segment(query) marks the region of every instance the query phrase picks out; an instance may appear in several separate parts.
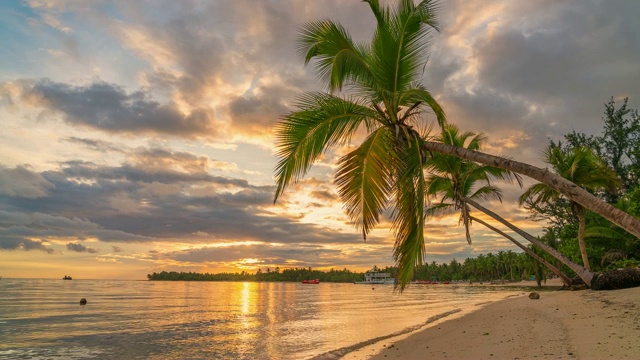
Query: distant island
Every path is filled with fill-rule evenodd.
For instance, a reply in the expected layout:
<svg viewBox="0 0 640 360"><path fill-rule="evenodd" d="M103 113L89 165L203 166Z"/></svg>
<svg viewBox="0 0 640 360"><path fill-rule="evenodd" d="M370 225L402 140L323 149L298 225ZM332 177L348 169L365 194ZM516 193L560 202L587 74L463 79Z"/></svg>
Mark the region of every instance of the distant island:
<svg viewBox="0 0 640 360"><path fill-rule="evenodd" d="M148 280L157 281L255 281L278 282L297 282L309 279L318 279L322 282L348 282L361 281L364 277L364 272L353 272L347 269L339 270L332 269L328 271L313 270L310 268L300 268L280 270L277 266L274 270L268 269L264 272L260 269L254 274L243 271L239 273L208 273L164 271L147 275Z"/></svg>

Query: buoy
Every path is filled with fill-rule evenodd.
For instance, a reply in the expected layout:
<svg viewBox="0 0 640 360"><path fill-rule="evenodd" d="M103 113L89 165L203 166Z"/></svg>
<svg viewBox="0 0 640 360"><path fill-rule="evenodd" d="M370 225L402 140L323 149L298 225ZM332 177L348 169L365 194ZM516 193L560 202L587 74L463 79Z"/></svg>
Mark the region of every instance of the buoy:
<svg viewBox="0 0 640 360"><path fill-rule="evenodd" d="M80 305L85 305L87 304L87 300L84 298L83 297L80 301Z"/></svg>

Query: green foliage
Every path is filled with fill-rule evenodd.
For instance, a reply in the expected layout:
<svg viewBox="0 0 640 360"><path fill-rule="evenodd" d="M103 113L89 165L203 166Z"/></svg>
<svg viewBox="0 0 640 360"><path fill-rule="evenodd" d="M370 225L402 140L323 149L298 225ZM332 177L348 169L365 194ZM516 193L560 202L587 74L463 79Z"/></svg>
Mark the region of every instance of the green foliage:
<svg viewBox="0 0 640 360"><path fill-rule="evenodd" d="M640 185L635 187L628 195L628 212L633 215L640 218Z"/></svg>
<svg viewBox="0 0 640 360"><path fill-rule="evenodd" d="M529 279L531 275L537 275L536 278L547 278L547 270L544 266L533 269L531 264L540 264L525 253L518 253L511 251L501 251L496 254L491 253L481 254L475 258L467 258L462 264L454 259L448 263L438 264L434 262L415 267L415 280L444 281L451 281L466 280L474 282L488 282L494 280L517 281L525 280Z"/></svg>
<svg viewBox="0 0 640 360"><path fill-rule="evenodd" d="M583 146L591 148L605 160L609 167L613 169L623 184L623 195L637 187L640 179L640 117L637 110L627 108L628 98L624 99L622 104L617 110L613 98L605 106L603 122L603 135L596 136L573 132L565 136L568 147L579 147ZM605 196L609 202L614 203L619 199L620 193L610 192Z"/></svg>
<svg viewBox="0 0 640 360"><path fill-rule="evenodd" d="M621 259L623 260L618 260L612 263L606 267L606 271L613 270L623 268L640 268L640 261L635 259Z"/></svg>
<svg viewBox="0 0 640 360"><path fill-rule="evenodd" d="M630 214L640 218L640 117L637 110L627 109L627 98L617 110L613 98L605 106L605 114L602 135L589 135L573 132L565 136L565 142L551 143L546 153L546 159L559 174L588 189L595 195ZM521 198L531 212L534 220L548 221L549 227L545 229L545 238L553 238L561 252L571 260L577 263L581 263L577 238L578 232L578 222L574 215L576 208L570 201L542 185L536 185L540 189L534 189L524 194ZM610 251L620 251L633 260L640 258L640 240L599 216L590 212L586 212L584 237L589 260L596 272L607 269L610 262L605 259ZM622 185L619 189L610 188L612 181L605 181L593 186L593 177L603 166L596 161L603 162L609 170L603 172L612 172ZM581 161L578 154L587 148L601 160ZM580 171L579 167L585 167L586 171ZM611 180L611 174L605 174Z"/></svg>

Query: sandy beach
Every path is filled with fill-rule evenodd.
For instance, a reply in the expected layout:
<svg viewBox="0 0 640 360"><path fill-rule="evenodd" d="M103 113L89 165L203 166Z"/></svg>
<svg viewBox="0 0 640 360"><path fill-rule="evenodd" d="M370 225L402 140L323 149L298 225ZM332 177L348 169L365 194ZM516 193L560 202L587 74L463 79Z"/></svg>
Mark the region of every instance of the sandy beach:
<svg viewBox="0 0 640 360"><path fill-rule="evenodd" d="M462 316L446 319L414 333L372 344L344 356L346 360L431 359L630 359L640 359L640 288L610 291L541 291L539 300L529 299L529 292L524 292L519 296L487 304L479 305L477 310ZM523 282L518 285L536 285ZM560 285L550 282L545 285Z"/></svg>

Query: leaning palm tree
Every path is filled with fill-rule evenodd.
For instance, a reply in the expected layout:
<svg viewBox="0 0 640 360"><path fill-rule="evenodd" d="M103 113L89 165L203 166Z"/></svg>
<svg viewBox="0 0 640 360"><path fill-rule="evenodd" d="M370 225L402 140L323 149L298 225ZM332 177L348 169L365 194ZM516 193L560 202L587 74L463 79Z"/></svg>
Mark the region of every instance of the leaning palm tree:
<svg viewBox="0 0 640 360"><path fill-rule="evenodd" d="M562 279L566 285L570 285L570 279L554 266L544 260L528 248L510 236L485 222L472 216L468 201L473 200L502 200L502 194L499 188L490 184L494 180L511 181L515 178L521 186L521 180L519 176L507 170L479 164L448 155L434 154L426 163L430 173L428 180L427 195L431 197L440 197L440 201L430 206L426 211L427 216L443 212L460 211L460 222L464 224L467 241L471 245L470 226L473 220L498 233L512 242L532 257L541 262ZM477 135L471 132L461 133L455 124L446 124L443 128L440 140L444 143L475 151L479 150L485 138L481 133Z"/></svg>
<svg viewBox="0 0 640 360"><path fill-rule="evenodd" d="M590 191L598 191L606 189L613 192L620 187L621 183L616 174L605 162L586 147L575 147L564 151L561 146L552 144L544 150L544 159L554 170L557 174ZM563 196L554 189L545 184L538 183L531 186L520 196L519 201L521 205L527 203L533 206L554 201ZM586 224L585 207L574 201L570 201L572 211L579 221L578 241L582 259L585 268L590 271L590 266L584 236Z"/></svg>
<svg viewBox="0 0 640 360"><path fill-rule="evenodd" d="M570 181L555 173L548 170L507 158L492 155L476 151L470 151L466 149L434 141L424 141L422 145L425 151L435 153L456 156L468 160L508 170L534 179L554 189L570 200L599 215L615 224L640 240L640 218L634 216L611 205Z"/></svg>
<svg viewBox="0 0 640 360"><path fill-rule="evenodd" d="M377 0L367 0L377 22L377 27L370 43L355 43L343 27L329 20L311 22L304 27L299 42L299 49L306 63L315 60L320 79L328 86L329 93L313 92L304 94L297 100L297 110L284 116L277 126L278 161L275 170L277 185L275 200L281 195L289 183L299 180L323 152L333 147L346 144L360 131L365 130L368 134L362 143L339 160L336 177L339 192L351 221L361 230L364 237L377 225L380 213L391 203L396 242L394 256L399 265L401 278L410 278L415 265L422 264L424 252L424 194L426 183L423 167L428 155L421 147L422 137L414 128L426 128L423 113L432 111L441 127L446 123L444 112L426 88L418 82L422 74L430 32L435 28L435 1L425 0L416 5L410 0L400 1L395 9L380 6Z"/></svg>

